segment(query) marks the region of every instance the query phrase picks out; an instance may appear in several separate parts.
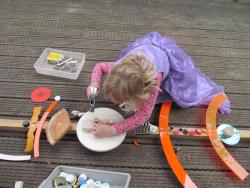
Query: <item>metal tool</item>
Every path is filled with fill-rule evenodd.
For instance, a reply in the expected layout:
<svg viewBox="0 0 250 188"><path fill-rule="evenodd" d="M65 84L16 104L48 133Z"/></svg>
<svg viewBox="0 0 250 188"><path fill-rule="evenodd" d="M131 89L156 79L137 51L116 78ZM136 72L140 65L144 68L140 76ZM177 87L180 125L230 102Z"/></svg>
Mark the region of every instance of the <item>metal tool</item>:
<svg viewBox="0 0 250 188"><path fill-rule="evenodd" d="M97 92L97 88L95 87L91 87L90 103L90 109L89 110L90 112L94 112L95 102L95 100Z"/></svg>

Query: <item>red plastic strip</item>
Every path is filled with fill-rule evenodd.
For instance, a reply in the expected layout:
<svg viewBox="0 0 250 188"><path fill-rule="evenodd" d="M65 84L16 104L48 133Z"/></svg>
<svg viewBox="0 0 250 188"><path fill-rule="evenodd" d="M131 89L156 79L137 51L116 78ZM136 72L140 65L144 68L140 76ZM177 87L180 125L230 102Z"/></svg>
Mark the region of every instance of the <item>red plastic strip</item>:
<svg viewBox="0 0 250 188"><path fill-rule="evenodd" d="M58 101L53 101L46 110L46 111L43 115L37 127L36 134L35 133L34 149L34 157L39 157L39 144L41 131L44 124L46 120L46 119L49 114L54 108L58 103Z"/></svg>
<svg viewBox="0 0 250 188"><path fill-rule="evenodd" d="M170 136L168 132L169 113L171 108L171 102L169 102L162 104L162 105L160 113L159 125L160 127L160 136L163 149L166 157L170 166L178 179L182 185L186 188L197 188L197 186L195 184L187 174L183 168L176 155L171 142Z"/></svg>
<svg viewBox="0 0 250 188"><path fill-rule="evenodd" d="M216 116L218 108L222 105L221 104L228 98L223 94L225 93L221 93L213 98L208 107L206 114L206 123L207 133L211 142L213 147L223 162L233 171L235 175L239 177L242 181L248 176L248 172L234 159L226 149L222 143L217 133L216 124Z"/></svg>

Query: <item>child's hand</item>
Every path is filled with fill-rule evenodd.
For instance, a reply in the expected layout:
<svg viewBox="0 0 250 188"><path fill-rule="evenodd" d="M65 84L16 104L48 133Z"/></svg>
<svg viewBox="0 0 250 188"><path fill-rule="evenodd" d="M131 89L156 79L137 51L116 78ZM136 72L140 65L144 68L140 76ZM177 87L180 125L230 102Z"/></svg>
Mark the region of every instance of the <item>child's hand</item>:
<svg viewBox="0 0 250 188"><path fill-rule="evenodd" d="M93 132L94 136L99 137L108 137L117 135L117 133L114 126L109 125L111 124L99 123L94 123L93 125L92 134Z"/></svg>
<svg viewBox="0 0 250 188"><path fill-rule="evenodd" d="M91 87L96 87L97 88L96 97L99 93L99 90L100 86L98 82L93 82L88 86L87 90L87 94L88 98L90 97L91 93Z"/></svg>

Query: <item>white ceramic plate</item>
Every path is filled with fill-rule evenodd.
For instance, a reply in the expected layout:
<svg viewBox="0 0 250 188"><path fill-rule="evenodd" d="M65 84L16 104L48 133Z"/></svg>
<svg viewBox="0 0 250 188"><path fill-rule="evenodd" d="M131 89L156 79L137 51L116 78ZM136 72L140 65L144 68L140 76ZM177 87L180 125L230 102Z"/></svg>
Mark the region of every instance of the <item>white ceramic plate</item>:
<svg viewBox="0 0 250 188"><path fill-rule="evenodd" d="M92 131L84 131L83 128L91 128L96 117L102 120L108 120L114 122L119 122L123 120L123 116L121 114L114 110L109 108L95 108L94 112L88 112L83 115L78 122L77 127L77 136L81 144L90 150L98 152L104 152L109 151L116 148L117 147L122 143L126 136L126 133L121 134L116 136L104 138L97 138L90 132Z"/></svg>

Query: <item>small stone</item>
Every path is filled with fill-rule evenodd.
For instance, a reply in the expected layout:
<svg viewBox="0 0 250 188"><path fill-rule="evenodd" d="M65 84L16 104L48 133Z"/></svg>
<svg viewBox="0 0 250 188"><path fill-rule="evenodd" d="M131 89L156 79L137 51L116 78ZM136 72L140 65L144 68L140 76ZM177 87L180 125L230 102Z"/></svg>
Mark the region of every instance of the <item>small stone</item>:
<svg viewBox="0 0 250 188"><path fill-rule="evenodd" d="M72 113L71 114L75 117L77 117L79 113L79 111L74 110L70 112Z"/></svg>
<svg viewBox="0 0 250 188"><path fill-rule="evenodd" d="M233 136L234 132L233 128L229 127L226 128L222 130L224 131L222 131L224 136L227 138L229 138Z"/></svg>
<svg viewBox="0 0 250 188"><path fill-rule="evenodd" d="M61 99L61 97L59 96L55 96L54 100L55 98L55 101L60 101Z"/></svg>
<svg viewBox="0 0 250 188"><path fill-rule="evenodd" d="M100 181L95 181L94 183L96 188L101 188L102 182Z"/></svg>
<svg viewBox="0 0 250 188"><path fill-rule="evenodd" d="M94 182L94 180L92 179L88 179L86 183L88 185L95 183Z"/></svg>
<svg viewBox="0 0 250 188"><path fill-rule="evenodd" d="M62 172L58 175L65 178L66 178L66 177L68 174L64 172Z"/></svg>
<svg viewBox="0 0 250 188"><path fill-rule="evenodd" d="M67 182L71 184L75 182L75 176L72 174L67 174L66 179Z"/></svg>
<svg viewBox="0 0 250 188"><path fill-rule="evenodd" d="M27 120L23 122L23 127L29 127L29 120L28 122Z"/></svg>

